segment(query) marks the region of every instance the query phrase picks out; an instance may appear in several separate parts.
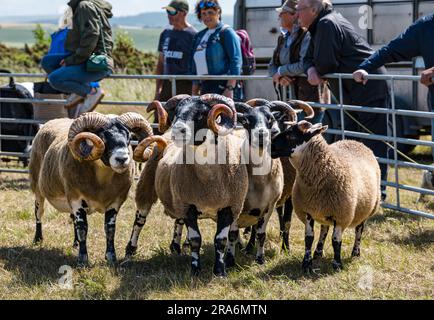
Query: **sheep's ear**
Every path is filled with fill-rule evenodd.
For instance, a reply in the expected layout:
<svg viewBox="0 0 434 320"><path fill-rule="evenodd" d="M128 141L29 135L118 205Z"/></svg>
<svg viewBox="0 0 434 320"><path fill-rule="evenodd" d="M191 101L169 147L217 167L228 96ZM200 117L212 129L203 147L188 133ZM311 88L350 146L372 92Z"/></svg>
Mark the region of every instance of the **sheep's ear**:
<svg viewBox="0 0 434 320"><path fill-rule="evenodd" d="M314 136L318 134L322 134L324 132L328 129L328 125L323 126L323 125L319 123L311 126L311 128L307 131L313 135Z"/></svg>
<svg viewBox="0 0 434 320"><path fill-rule="evenodd" d="M307 121L303 120L299 122L297 123L299 124L297 124L300 131L304 133L309 132L310 132L311 128L313 127L311 123Z"/></svg>
<svg viewBox="0 0 434 320"><path fill-rule="evenodd" d="M243 125L243 126L248 125L248 121L244 114L243 113L239 113L238 111L237 116L237 121Z"/></svg>

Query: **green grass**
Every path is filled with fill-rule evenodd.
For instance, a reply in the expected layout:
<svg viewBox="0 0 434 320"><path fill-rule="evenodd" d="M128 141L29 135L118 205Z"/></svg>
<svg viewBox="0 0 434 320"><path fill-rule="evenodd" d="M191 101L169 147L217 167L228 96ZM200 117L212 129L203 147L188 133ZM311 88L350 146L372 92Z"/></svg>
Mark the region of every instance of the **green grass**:
<svg viewBox="0 0 434 320"><path fill-rule="evenodd" d="M23 48L25 43L32 46L35 42L32 31L36 28L32 25L25 25L23 26L5 26L0 29L0 43L13 47ZM156 52L157 50L159 36L162 31L161 29L154 29L150 28L140 29L127 29L114 28L115 36L118 32L125 31L133 38L136 48L142 51L149 52ZM44 25L43 28L50 34L55 31L55 27L51 25Z"/></svg>

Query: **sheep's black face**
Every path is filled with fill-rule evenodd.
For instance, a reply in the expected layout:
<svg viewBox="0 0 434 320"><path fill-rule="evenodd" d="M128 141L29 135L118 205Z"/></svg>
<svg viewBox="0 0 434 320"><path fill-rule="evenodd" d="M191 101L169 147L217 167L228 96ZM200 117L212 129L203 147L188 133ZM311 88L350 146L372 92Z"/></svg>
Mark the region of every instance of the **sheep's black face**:
<svg viewBox="0 0 434 320"><path fill-rule="evenodd" d="M199 100L187 100L186 103L180 103L176 109L176 115L172 125L172 139L175 143L175 145L180 146L187 144L196 146L202 144L206 138L206 132L208 128L207 121L209 112L211 107Z"/></svg>
<svg viewBox="0 0 434 320"><path fill-rule="evenodd" d="M268 107L263 106L250 109L249 111L238 117L238 120L248 132L248 136L251 146L258 148L263 148L269 145L271 139L277 136L280 132L277 121L276 120Z"/></svg>
<svg viewBox="0 0 434 320"><path fill-rule="evenodd" d="M304 145L313 137L321 133L327 129L327 126L322 126L321 124L317 124L313 125L308 122L303 120L297 124L290 127L281 133L275 138L272 141L271 154L272 158L286 157L290 157L296 150Z"/></svg>
<svg viewBox="0 0 434 320"><path fill-rule="evenodd" d="M123 125L117 121L113 121L112 125L107 129L100 130L97 134L103 141L105 145L105 150L101 159L104 164L111 167L115 172L119 173L123 173L128 169L131 162L131 156L129 146L131 138L131 134L129 130Z"/></svg>

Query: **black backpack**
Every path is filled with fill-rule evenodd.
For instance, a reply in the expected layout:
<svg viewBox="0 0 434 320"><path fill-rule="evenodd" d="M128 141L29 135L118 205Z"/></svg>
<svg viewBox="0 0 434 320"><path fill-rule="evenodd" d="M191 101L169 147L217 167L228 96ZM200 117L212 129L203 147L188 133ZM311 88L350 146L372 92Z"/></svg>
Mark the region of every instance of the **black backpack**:
<svg viewBox="0 0 434 320"><path fill-rule="evenodd" d="M29 119L33 120L33 107L31 103L22 103L0 102L1 118ZM8 123L1 123L1 135L33 136L35 136L38 130L38 125L34 124ZM15 83L13 78L9 77L9 84L0 86L0 97L5 98L18 98L33 99L32 95L25 87ZM6 140L0 138L0 152L12 152L23 153L28 151L31 141L21 140ZM0 73L10 73L10 71L0 69Z"/></svg>

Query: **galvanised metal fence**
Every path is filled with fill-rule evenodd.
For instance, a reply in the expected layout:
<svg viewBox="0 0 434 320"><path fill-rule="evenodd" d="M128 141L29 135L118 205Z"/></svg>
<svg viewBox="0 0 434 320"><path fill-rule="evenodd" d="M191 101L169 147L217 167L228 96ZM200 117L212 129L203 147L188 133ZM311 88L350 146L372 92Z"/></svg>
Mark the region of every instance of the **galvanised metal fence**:
<svg viewBox="0 0 434 320"><path fill-rule="evenodd" d="M434 214L404 207L401 202L401 190L434 196L434 191L400 183L399 168L410 168L434 171L434 165L426 165L399 160L397 149L398 144L419 145L434 148L434 142L397 137L397 115L403 116L429 118L432 122L434 118L434 112L425 112L400 109L395 103L394 87L395 81L411 81L416 82L420 80L420 76L394 75L368 75L367 80L390 80L392 104L390 109L349 105L343 104L343 80L352 78L352 74L330 74L323 77L327 79L337 79L339 84L339 100L337 104L328 104L312 103L312 106L338 110L340 111L341 129L329 128L328 134L340 135L343 140L347 137L384 141L393 145L394 151L393 159L377 158L378 162L395 166L395 174L394 181L382 181L382 185L395 189L396 195L396 200L394 204L383 202L381 207L427 218L434 219ZM391 115L392 119L392 134L387 136L378 135L371 133L357 132L345 130L345 111L366 112ZM172 94L176 95L176 80L235 80L252 81L265 80L272 81L272 77L264 76L196 76L174 75L118 75L110 75L110 79L161 80L170 80L172 85ZM0 109L2 102L64 104L66 100L30 99L0 98ZM145 107L152 101L109 101L105 100L100 103L106 105L131 106L141 106ZM41 124L44 122L28 119L12 119L0 118L0 131L2 123L31 124ZM0 73L0 77L44 78L46 74ZM7 140L20 140L31 141L34 137L4 135L0 135L0 139ZM29 157L29 153L3 152L0 144L0 156L17 157ZM0 168L0 172L28 173L28 170L10 169ZM284 91L283 96L286 96Z"/></svg>

